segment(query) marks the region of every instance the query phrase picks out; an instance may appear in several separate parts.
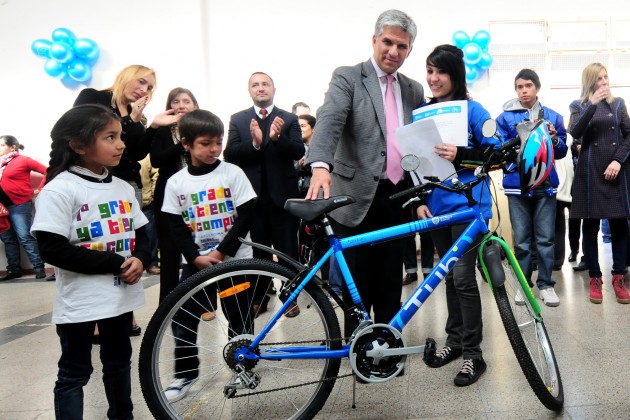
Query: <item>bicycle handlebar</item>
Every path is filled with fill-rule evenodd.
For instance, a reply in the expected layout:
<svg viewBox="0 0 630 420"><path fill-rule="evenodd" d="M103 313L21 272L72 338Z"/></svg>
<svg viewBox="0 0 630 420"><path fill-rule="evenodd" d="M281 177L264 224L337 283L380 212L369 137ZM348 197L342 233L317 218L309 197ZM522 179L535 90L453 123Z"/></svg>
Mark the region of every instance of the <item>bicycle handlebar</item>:
<svg viewBox="0 0 630 420"><path fill-rule="evenodd" d="M475 170L475 179L466 183L454 180L453 185L447 185L440 181L429 180L425 183L414 186L410 188L394 194L390 196L390 200L394 200L412 194L423 195L427 195L431 192L432 188L438 188L447 191L457 193L461 193L471 189L482 181L488 172L490 167L497 164L502 163L511 155L517 152L520 145L520 138L517 137L503 144L497 149L489 150L490 154L484 164Z"/></svg>

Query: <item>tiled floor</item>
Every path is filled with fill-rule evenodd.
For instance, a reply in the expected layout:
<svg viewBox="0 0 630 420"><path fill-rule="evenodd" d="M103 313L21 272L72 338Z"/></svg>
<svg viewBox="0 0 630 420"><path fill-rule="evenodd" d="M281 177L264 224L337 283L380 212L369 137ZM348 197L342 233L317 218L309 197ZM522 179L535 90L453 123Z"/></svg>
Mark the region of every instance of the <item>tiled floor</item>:
<svg viewBox="0 0 630 420"><path fill-rule="evenodd" d="M454 387L453 378L461 366L459 361L438 369L427 368L418 355L408 361L405 375L385 384L356 385L356 408L352 409L352 380L340 380L318 418L327 419L424 419L428 418L523 419L557 418L578 419L597 419L630 418L630 370L627 363L630 346L630 306L616 303L609 278L604 285L604 302L600 306L588 302L588 278L586 272L574 273L569 262L561 270L554 273L561 304L556 308L544 307L543 314L561 370L565 394L565 407L562 413L556 414L545 409L534 396L519 368L509 345L494 302L486 285L481 283L484 306L484 356L488 364L488 371L475 385L465 388ZM51 303L55 292L55 284L31 278L0 282L0 369L3 384L0 388L0 418L14 420L54 418L52 390L56 376L56 362L59 356L59 343L50 320ZM444 294L440 287L404 332L409 345L422 345L427 337L434 337L441 346L445 336L443 329L446 313ZM94 372L92 379L85 389L85 419L104 419L107 407L102 386L97 347L93 350ZM140 325L146 325L157 304L158 291L157 276L145 277L147 305L135 313ZM152 418L141 395L137 377L137 358L141 338L134 338L133 391L136 419ZM610 271L610 244L601 247L604 273ZM405 286L405 293L410 293L412 286Z"/></svg>

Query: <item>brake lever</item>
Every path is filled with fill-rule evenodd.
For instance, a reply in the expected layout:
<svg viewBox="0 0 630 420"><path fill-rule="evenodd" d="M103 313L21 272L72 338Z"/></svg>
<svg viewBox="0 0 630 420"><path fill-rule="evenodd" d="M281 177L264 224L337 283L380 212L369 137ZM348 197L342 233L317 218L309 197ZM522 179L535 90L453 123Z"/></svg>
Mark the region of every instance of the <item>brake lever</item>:
<svg viewBox="0 0 630 420"><path fill-rule="evenodd" d="M402 205L402 208L404 208L408 205L415 201L421 201L419 197L415 196L413 197L407 201Z"/></svg>

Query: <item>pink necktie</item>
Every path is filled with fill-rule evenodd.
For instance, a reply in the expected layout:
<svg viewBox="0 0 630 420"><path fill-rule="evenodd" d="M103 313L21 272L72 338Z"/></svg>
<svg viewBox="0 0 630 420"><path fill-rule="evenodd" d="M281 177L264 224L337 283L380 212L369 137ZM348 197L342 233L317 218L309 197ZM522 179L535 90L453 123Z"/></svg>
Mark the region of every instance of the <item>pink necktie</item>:
<svg viewBox="0 0 630 420"><path fill-rule="evenodd" d="M264 120L265 120L268 112L266 109L260 109L261 119Z"/></svg>
<svg viewBox="0 0 630 420"><path fill-rule="evenodd" d="M385 108L386 130L387 154L387 160L386 173L388 178L393 184L397 184L403 177L403 172L400 163L402 157L396 140L395 131L399 125L398 111L393 88L393 75L387 74L387 85L385 93Z"/></svg>

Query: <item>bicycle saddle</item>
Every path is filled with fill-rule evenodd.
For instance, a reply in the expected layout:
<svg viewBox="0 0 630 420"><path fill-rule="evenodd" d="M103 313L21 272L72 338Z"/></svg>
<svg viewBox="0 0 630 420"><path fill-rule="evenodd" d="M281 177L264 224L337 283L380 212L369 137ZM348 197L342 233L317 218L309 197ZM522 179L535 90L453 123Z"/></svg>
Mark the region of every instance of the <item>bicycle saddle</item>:
<svg viewBox="0 0 630 420"><path fill-rule="evenodd" d="M322 215L340 207L355 203L355 199L350 196L343 195L341 196L336 196L325 199L310 200L304 199L289 199L285 201L284 209L293 215L308 222L312 222Z"/></svg>

